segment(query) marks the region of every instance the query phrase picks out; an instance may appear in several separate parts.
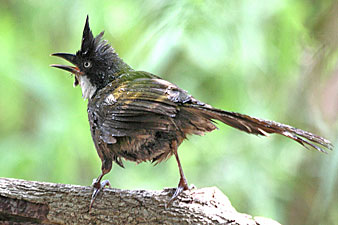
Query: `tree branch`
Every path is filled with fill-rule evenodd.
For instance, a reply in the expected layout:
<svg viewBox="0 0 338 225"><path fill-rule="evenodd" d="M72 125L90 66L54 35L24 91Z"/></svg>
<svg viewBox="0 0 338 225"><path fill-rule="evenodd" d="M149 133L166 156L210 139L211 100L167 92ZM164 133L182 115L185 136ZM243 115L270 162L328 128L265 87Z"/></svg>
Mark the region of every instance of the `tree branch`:
<svg viewBox="0 0 338 225"><path fill-rule="evenodd" d="M272 220L260 217L251 218L251 216L237 212L228 199L221 191L214 187L200 189L196 189L182 193L170 208L165 208L165 205L168 201L173 193L174 189L165 189L161 191L135 190L123 190L107 188L98 196L91 211L87 212L92 192L92 187L84 186L28 181L6 178L0 178L0 221L6 224L20 223L33 224L41 223L46 224L163 224L244 224L249 225L280 224Z"/></svg>

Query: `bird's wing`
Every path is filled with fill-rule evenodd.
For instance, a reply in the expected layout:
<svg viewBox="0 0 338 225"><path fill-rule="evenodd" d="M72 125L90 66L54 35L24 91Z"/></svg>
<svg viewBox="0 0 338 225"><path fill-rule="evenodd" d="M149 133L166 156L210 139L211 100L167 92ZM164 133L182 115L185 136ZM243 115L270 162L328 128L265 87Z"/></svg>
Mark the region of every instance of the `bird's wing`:
<svg viewBox="0 0 338 225"><path fill-rule="evenodd" d="M140 135L146 130L168 131L179 130L174 119L180 110L180 104L190 100L191 96L187 94L184 90L180 89L175 85L169 82L154 76L139 76L137 77L129 75L110 84L110 86L97 93L90 105L88 112L94 114L92 119L96 120L100 129L106 136L112 137Z"/></svg>

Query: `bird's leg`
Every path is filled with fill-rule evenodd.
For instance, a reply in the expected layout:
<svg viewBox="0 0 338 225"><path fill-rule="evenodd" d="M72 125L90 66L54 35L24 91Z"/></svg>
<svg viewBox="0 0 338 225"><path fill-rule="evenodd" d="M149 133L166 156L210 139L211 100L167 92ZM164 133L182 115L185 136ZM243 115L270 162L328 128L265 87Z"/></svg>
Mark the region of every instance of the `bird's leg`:
<svg viewBox="0 0 338 225"><path fill-rule="evenodd" d="M180 180L175 192L169 201L166 207L169 207L176 198L185 190L189 190L189 189L186 178L185 178L181 164L178 156L177 149L177 143L175 142L176 147L175 145L174 154L178 165L180 176Z"/></svg>
<svg viewBox="0 0 338 225"><path fill-rule="evenodd" d="M89 212L90 211L97 196L100 191L106 186L112 187L111 186L109 180L103 180L101 183L101 180L104 175L103 172L98 178L93 180L92 187L93 185L94 190L92 194L91 200L89 208Z"/></svg>
<svg viewBox="0 0 338 225"><path fill-rule="evenodd" d="M98 194L105 186L109 186L111 189L111 186L109 180L104 180L101 182L102 179L104 175L108 173L111 169L112 163L110 162L103 161L102 166L102 172L100 176L96 179L94 179L92 185L94 189L92 195L90 204L89 208L89 212L90 211Z"/></svg>

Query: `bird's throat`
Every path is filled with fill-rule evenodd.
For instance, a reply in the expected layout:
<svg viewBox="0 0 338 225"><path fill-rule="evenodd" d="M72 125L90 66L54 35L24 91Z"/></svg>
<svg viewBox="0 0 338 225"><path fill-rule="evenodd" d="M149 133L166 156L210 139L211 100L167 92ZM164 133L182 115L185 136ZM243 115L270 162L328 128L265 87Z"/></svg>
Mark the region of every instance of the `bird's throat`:
<svg viewBox="0 0 338 225"><path fill-rule="evenodd" d="M97 87L92 84L89 79L85 76L80 76L78 77L79 83L80 87L81 85L82 93L82 97L85 99L89 99L93 96L97 89Z"/></svg>

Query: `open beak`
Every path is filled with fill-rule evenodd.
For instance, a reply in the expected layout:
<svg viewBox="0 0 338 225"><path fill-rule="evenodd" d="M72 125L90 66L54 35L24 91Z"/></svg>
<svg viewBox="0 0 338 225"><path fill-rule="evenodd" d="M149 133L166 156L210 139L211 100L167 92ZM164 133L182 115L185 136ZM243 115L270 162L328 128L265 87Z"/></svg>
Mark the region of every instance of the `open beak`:
<svg viewBox="0 0 338 225"><path fill-rule="evenodd" d="M76 55L65 53L53 53L55 54L51 54L51 56L56 56L64 59L76 66L70 66L55 64L49 65L52 67L54 67L65 70L72 73L73 74L75 74L75 80L73 84L74 88L75 87L79 84L79 80L78 75L82 75L83 74L80 70L76 65Z"/></svg>
<svg viewBox="0 0 338 225"><path fill-rule="evenodd" d="M76 57L76 56L72 54L64 53L53 53L55 54L51 54L51 56L56 56L62 58L75 65L76 66L70 66L55 64L49 65L52 67L54 67L65 70L72 73L77 75L81 75L82 73L78 67L76 65L76 61L75 63Z"/></svg>

